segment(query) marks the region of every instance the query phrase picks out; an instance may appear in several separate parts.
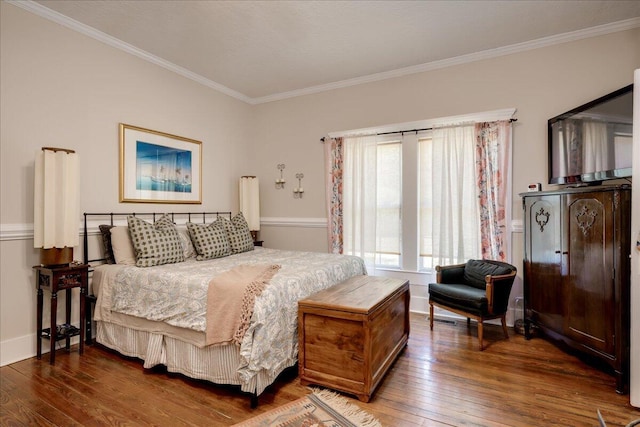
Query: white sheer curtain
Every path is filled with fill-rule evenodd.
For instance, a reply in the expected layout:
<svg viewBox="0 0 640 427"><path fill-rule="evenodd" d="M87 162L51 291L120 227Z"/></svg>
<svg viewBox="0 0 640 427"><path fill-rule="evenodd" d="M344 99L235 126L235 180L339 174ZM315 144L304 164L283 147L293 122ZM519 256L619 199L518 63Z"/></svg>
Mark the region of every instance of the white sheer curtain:
<svg viewBox="0 0 640 427"><path fill-rule="evenodd" d="M583 172L587 173L592 172L613 169L613 153L609 153L609 142L607 123L585 120L583 123Z"/></svg>
<svg viewBox="0 0 640 427"><path fill-rule="evenodd" d="M563 127L561 148L560 167L559 171L561 176L581 174L582 169L582 157L580 153L582 152L582 131L579 120L574 120L568 119L564 121Z"/></svg>
<svg viewBox="0 0 640 427"><path fill-rule="evenodd" d="M359 256L365 260L369 274L373 274L375 269L376 239L376 220L377 202L376 191L377 148L376 135L344 138L343 145L344 154L343 197L343 237L344 253Z"/></svg>
<svg viewBox="0 0 640 427"><path fill-rule="evenodd" d="M481 257L480 219L476 189L475 162L474 156L475 148L475 139L474 124L461 126L434 128L431 139L420 139L420 254L431 254L433 266L463 263L468 259Z"/></svg>

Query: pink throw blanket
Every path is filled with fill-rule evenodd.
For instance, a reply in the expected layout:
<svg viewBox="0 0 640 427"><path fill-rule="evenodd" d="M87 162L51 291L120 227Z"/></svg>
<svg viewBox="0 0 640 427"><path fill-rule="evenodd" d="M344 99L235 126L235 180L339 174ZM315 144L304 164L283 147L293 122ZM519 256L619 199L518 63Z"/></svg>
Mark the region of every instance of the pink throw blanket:
<svg viewBox="0 0 640 427"><path fill-rule="evenodd" d="M280 269L281 265L250 265L246 264L238 266L215 277L209 282L207 300L206 329L206 344L220 344L232 342L240 345L247 329L253 312L255 298L260 295L271 279Z"/></svg>

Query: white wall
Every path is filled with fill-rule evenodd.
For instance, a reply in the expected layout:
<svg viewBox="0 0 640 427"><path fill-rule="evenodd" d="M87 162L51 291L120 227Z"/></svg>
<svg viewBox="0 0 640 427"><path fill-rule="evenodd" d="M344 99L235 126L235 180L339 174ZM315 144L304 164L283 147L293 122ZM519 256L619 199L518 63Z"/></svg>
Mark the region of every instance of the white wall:
<svg viewBox="0 0 640 427"><path fill-rule="evenodd" d="M515 297L522 296L522 259L523 253L521 192L526 191L527 183L540 182L547 190L547 119L632 83L632 72L640 63L640 29L612 34L408 76L265 104L257 106L256 122L254 127L255 153L260 159L253 172L260 177L262 184L262 215L268 217L324 217L323 151L319 138L330 132L370 127L507 108L517 108L513 142L513 183L512 206L514 224L511 260L519 271L512 293L512 308ZM285 237L279 231L263 225L262 234L265 244L274 247L295 247L301 244L305 236L290 227ZM285 176L288 183L293 184L295 172L304 172L305 197L294 201L290 186L285 190L276 190L272 183L279 175L276 165L280 163L286 163ZM426 286L430 278L408 272L404 275L412 280L412 310L426 310L426 293L419 285ZM326 241L317 240L318 249L327 250ZM508 321L514 318L512 309Z"/></svg>
<svg viewBox="0 0 640 427"><path fill-rule="evenodd" d="M633 70L640 64L640 29L627 31L413 75L269 103L256 106L256 121L253 131L255 155L260 159L253 172L260 177L263 186L262 215L268 217L324 217L323 163L322 145L318 139L330 132L515 107L518 120L514 125L514 161L513 210L515 219L522 219L521 201L517 196L531 182L541 182L547 190L547 119L631 83ZM280 175L275 166L280 163L286 163L285 178L293 184L295 172L304 172L305 197L294 201L290 185L286 191L276 190L272 182Z"/></svg>
<svg viewBox="0 0 640 427"><path fill-rule="evenodd" d="M517 195L531 182L547 182L546 119L631 83L633 70L640 67L640 29L626 31L459 66L254 106L247 105L1 1L0 67L1 111L0 154L1 191L0 211L3 239L0 244L0 364L35 354L35 290L31 266L38 262L29 234L32 221L33 165L34 152L45 144L77 149L83 161L81 207L83 211L163 210L187 210L194 206L118 204L118 123L122 122L175 134L203 141L203 209L237 211L237 177L243 174L257 175L261 180L262 238L268 247L326 251L326 230L321 226L324 218L323 153L319 138L329 132L513 107L518 109L514 132L514 164L513 209L515 222L522 219L521 202ZM292 192L296 172L304 172L305 197L294 200ZM514 234L512 260L521 271L522 235ZM285 163L286 190L276 190L273 181L279 177L278 163ZM512 295L522 295L521 283L519 279Z"/></svg>
<svg viewBox="0 0 640 427"><path fill-rule="evenodd" d="M237 210L237 177L251 171L246 167L250 137L248 130L254 113L250 106L185 78L4 2L0 2L0 81L1 87L0 128L0 215L2 226L0 252L0 364L35 355L35 280L31 267L39 261L32 242L33 203L33 171L35 154L43 145L75 149L81 158L81 211L99 212L208 210ZM178 135L202 141L203 167L203 204L198 205L118 204L119 160L118 126L121 122Z"/></svg>

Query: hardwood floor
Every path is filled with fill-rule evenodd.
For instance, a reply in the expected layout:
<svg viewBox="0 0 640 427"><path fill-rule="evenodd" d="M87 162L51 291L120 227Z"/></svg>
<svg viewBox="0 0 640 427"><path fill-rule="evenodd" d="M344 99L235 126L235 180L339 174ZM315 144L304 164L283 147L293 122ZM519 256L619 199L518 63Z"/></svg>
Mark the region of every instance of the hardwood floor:
<svg viewBox="0 0 640 427"><path fill-rule="evenodd" d="M640 410L630 407L629 396L615 394L615 379L539 337L528 341L510 330L511 338L505 341L500 326L488 325L485 329L485 352L478 351L476 326L472 324L469 334L464 320L454 325L437 321L431 333L424 315L412 314L410 342L367 404L348 395L349 401L377 416L385 426L598 426L596 409L601 411L609 427L622 426L640 417ZM124 357L99 345L87 346L83 356L61 350L56 354L56 366L49 366L47 354L39 361L33 358L0 368L0 422L2 426L229 426L308 394L308 389L300 385L295 371L287 372L261 395L258 409L250 409L248 396L231 387L223 387L169 373L162 369L144 370L140 360Z"/></svg>

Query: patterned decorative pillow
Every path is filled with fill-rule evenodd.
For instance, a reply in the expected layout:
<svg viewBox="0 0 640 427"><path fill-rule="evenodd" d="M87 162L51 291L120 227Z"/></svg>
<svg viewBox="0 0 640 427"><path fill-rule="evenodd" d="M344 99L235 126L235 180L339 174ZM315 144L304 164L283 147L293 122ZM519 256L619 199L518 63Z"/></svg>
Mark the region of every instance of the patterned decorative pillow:
<svg viewBox="0 0 640 427"><path fill-rule="evenodd" d="M106 264L115 264L115 260L112 248L111 237L111 231L112 225L106 225L102 224L104 225L99 225L99 229L101 233L103 242L103 250Z"/></svg>
<svg viewBox="0 0 640 427"><path fill-rule="evenodd" d="M254 250L254 242L250 232L248 224L242 213L238 212L230 221L223 217L217 217L216 222L224 225L225 230L226 230L232 253L234 254Z"/></svg>
<svg viewBox="0 0 640 427"><path fill-rule="evenodd" d="M196 259L199 260L218 258L230 255L230 247L226 232L223 226L215 222L207 225L188 222L186 225L197 253Z"/></svg>
<svg viewBox="0 0 640 427"><path fill-rule="evenodd" d="M169 215L165 214L153 224L133 216L127 218L131 238L136 254L136 265L139 267L147 267L184 261L183 249L178 232Z"/></svg>

